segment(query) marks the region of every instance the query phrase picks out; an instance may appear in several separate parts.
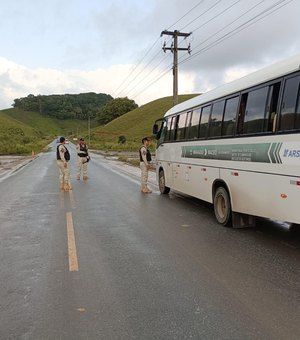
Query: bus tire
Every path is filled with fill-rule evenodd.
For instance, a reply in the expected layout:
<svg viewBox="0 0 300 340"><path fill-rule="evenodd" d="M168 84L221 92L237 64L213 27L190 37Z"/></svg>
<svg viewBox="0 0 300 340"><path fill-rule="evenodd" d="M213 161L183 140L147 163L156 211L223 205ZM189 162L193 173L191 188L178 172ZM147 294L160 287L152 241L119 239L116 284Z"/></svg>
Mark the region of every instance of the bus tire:
<svg viewBox="0 0 300 340"><path fill-rule="evenodd" d="M217 220L221 225L226 226L230 225L231 223L231 214L232 216L230 198L228 193L226 189L223 187L218 187L214 195L214 199L213 203L214 205L214 210L215 216Z"/></svg>
<svg viewBox="0 0 300 340"><path fill-rule="evenodd" d="M168 194L170 192L170 188L165 186L165 179L164 172L165 171L161 170L159 172L159 179L158 183L159 185L159 189L162 195L163 194Z"/></svg>

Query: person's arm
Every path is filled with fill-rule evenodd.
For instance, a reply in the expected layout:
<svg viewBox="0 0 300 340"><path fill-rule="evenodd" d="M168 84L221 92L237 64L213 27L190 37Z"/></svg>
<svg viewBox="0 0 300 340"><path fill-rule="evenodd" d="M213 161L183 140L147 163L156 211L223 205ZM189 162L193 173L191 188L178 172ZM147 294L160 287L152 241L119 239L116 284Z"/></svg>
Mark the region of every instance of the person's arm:
<svg viewBox="0 0 300 340"><path fill-rule="evenodd" d="M67 166L67 162L65 158L65 149L63 145L60 145L59 149L61 161L63 161L65 167Z"/></svg>

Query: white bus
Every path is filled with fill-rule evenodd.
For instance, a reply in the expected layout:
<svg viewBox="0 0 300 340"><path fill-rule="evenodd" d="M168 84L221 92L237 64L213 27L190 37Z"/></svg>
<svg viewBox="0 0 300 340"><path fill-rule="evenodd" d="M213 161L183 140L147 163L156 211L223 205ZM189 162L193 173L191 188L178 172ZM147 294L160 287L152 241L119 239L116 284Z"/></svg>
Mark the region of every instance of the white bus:
<svg viewBox="0 0 300 340"><path fill-rule="evenodd" d="M172 189L195 197L213 204L216 218L220 224L241 227L255 224L255 216L257 216L299 224L300 218L300 54L289 59L261 70L186 101L171 108L162 119L155 122L153 132L157 137L156 159L157 163L157 176L160 192L166 194Z"/></svg>

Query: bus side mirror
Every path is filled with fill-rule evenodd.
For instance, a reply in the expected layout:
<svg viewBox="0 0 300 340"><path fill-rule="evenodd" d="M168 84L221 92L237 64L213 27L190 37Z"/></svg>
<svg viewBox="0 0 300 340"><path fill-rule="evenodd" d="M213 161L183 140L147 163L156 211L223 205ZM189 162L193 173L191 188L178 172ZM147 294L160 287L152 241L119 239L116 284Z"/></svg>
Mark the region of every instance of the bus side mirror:
<svg viewBox="0 0 300 340"><path fill-rule="evenodd" d="M157 135L159 128L158 129L158 124L154 124L153 126L153 130L152 131L154 135Z"/></svg>

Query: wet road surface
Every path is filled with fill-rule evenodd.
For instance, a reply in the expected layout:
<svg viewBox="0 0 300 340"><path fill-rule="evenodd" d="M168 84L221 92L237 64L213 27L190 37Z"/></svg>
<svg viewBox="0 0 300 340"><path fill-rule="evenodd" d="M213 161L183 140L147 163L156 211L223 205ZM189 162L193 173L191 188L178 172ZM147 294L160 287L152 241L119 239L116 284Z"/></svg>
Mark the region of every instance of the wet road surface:
<svg viewBox="0 0 300 340"><path fill-rule="evenodd" d="M55 149L40 156L9 177L0 178L0 303L0 339L300 339L300 232L286 225L260 219L256 228L238 230L221 227L216 223L211 206L198 200L175 193L168 196L160 195L156 186L152 184L153 194L142 194L139 190L139 169L109 161L95 154L89 164L89 180L85 182L75 180L75 152L70 144L73 190L68 193L59 192L58 171L55 159ZM151 173L151 182L156 181Z"/></svg>

